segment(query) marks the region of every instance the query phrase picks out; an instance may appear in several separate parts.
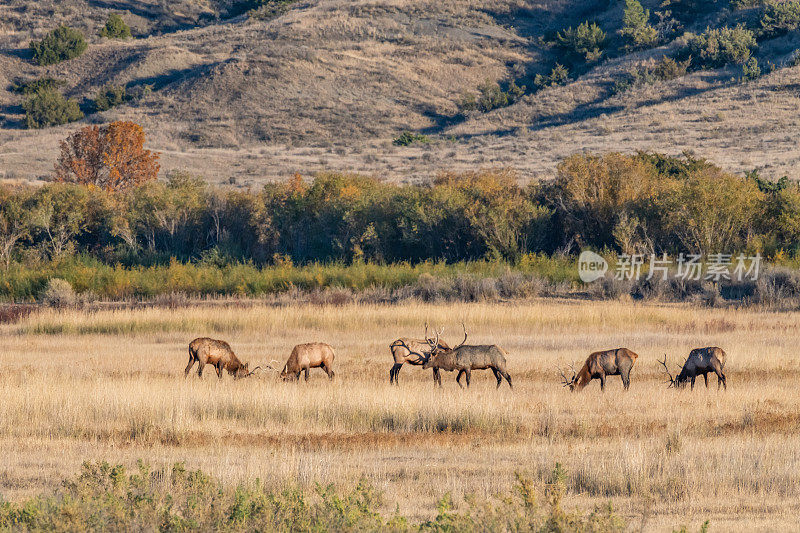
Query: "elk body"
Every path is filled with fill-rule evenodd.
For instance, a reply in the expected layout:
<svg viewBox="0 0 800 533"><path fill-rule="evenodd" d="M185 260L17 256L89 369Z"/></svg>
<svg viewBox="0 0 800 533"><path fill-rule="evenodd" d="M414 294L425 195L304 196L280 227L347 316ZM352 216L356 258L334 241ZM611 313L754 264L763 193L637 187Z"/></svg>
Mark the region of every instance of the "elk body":
<svg viewBox="0 0 800 533"><path fill-rule="evenodd" d="M202 373L205 365L208 364L212 365L215 369L219 378L221 379L223 368L236 378L246 377L252 374L256 369L250 372L247 363L242 363L236 356L227 342L205 337L195 339L189 343L189 361L185 371L185 376L187 376L194 364L198 362L198 377L202 377Z"/></svg>
<svg viewBox="0 0 800 533"><path fill-rule="evenodd" d="M581 391L592 379L600 379L601 391L604 391L606 376L620 375L622 380L624 389L628 389L630 385L630 373L638 357L636 353L626 348L620 348L595 352L589 355L580 371L576 373L573 368L573 376L568 380L562 370L561 374L565 385L569 387L571 391Z"/></svg>
<svg viewBox="0 0 800 533"><path fill-rule="evenodd" d="M394 341L390 346L390 350L395 363L390 370L390 384L394 383L399 385L398 375L400 370L405 363L416 366L424 365L430 357L432 347L429 339L427 335L427 325L425 331L425 339L404 338L400 338ZM439 370L434 367L433 372L434 382L440 382ZM450 348L445 342L440 340L437 344L439 349L446 350Z"/></svg>
<svg viewBox="0 0 800 533"><path fill-rule="evenodd" d="M335 356L334 349L329 345L325 343L314 342L295 346L280 375L283 380L295 379L295 381L299 380L300 375L303 371L307 382L309 378L309 372L311 368L322 368L327 374L330 380L334 378L333 364Z"/></svg>
<svg viewBox="0 0 800 533"><path fill-rule="evenodd" d="M722 386L726 390L726 377L723 371L727 357L725 351L718 347L706 347L692 350L677 376L673 378L669 372L667 366L667 359L665 354L664 361L658 361L663 365L668 377L668 381L670 385L678 388L684 387L689 380L693 391L695 380L698 375L702 375L704 379L706 387L708 389L708 374L714 372L718 379L718 389Z"/></svg>
<svg viewBox="0 0 800 533"><path fill-rule="evenodd" d="M429 342L431 349L431 353L428 359L423 365L423 369L433 368L434 370L457 371L456 381L462 389L461 378L465 374L466 386L470 387L471 377L471 371L491 369L497 381L497 389L501 384L504 377L508 383L510 388L513 388L511 377L507 371L506 354L498 345L464 345L468 336L464 327L464 341L454 349L443 349L439 348L438 332L435 339ZM441 376L436 373L434 378L441 387Z"/></svg>

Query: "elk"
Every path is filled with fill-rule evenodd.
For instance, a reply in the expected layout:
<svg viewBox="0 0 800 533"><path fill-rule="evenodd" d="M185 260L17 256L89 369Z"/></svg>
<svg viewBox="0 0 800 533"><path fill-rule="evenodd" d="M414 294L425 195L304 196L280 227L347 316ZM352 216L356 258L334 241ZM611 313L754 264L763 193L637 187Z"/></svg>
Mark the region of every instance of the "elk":
<svg viewBox="0 0 800 533"><path fill-rule="evenodd" d="M462 389L461 378L465 374L467 388L471 385L471 370L480 370L491 369L497 381L497 389L501 384L504 377L508 383L509 387L513 389L511 377L506 368L506 352L497 345L465 345L468 336L465 326L461 324L464 331L464 339L455 349L439 348L439 336L441 332L437 332L434 340L428 341L431 348L429 359L423 364L423 369L431 368L440 370L451 371L459 370L455 380ZM436 382L441 386L441 375L435 375Z"/></svg>
<svg viewBox="0 0 800 533"><path fill-rule="evenodd" d="M665 353L664 360L659 362L664 366L664 370L668 377L669 387L681 388L685 386L687 381L691 381L691 390L693 390L696 377L702 374L705 382L706 388L708 388L708 374L712 372L715 373L718 379L718 388L723 387L727 390L726 377L723 371L725 364L727 355L720 347L706 347L691 350L689 355L678 375L674 377L670 374L667 365L667 357Z"/></svg>
<svg viewBox="0 0 800 533"><path fill-rule="evenodd" d="M630 385L630 373L638 357L636 353L626 348L619 348L595 352L589 355L580 371L576 372L572 366L573 375L571 379L567 378L563 371L559 369L565 387L569 387L571 391L580 391L593 379L600 379L601 391L604 391L606 377L612 375L620 375L623 383L624 390L628 390Z"/></svg>
<svg viewBox="0 0 800 533"><path fill-rule="evenodd" d="M294 347L280 375L281 378L285 381L292 379L298 382L301 372L305 373L305 381L307 382L309 378L309 372L311 368L322 368L331 380L334 378L333 364L335 356L334 350L329 344L316 342L314 343L301 344Z"/></svg>
<svg viewBox="0 0 800 533"><path fill-rule="evenodd" d="M399 385L398 374L404 363L416 366L422 365L429 359L431 351L430 339L428 336L428 327L426 323L425 330L424 340L404 337L396 340L390 345L390 350L395 363L390 370L390 384L394 383ZM433 371L434 382L440 382L439 372L438 368L434 368ZM443 341L438 341L437 346L441 349L449 349L450 347Z"/></svg>
<svg viewBox="0 0 800 533"><path fill-rule="evenodd" d="M252 372L248 370L248 363L242 363L236 356L227 342L213 339L205 337L197 338L190 342L189 347L189 361L185 371L185 376L187 376L196 361L198 364L198 377L202 377L202 373L206 364L214 366L218 376L221 380L223 368L236 378L248 377L253 374L259 367L254 368Z"/></svg>

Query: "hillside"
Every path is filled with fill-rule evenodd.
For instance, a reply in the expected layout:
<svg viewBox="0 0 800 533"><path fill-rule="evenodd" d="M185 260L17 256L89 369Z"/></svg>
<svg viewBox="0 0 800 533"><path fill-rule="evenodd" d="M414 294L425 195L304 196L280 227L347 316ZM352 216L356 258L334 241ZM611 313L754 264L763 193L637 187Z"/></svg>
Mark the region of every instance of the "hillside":
<svg viewBox="0 0 800 533"><path fill-rule="evenodd" d="M398 0L307 0L293 3L275 17L239 16L236 3L205 0L114 2L99 0L43 1L13 0L0 7L0 105L4 114L0 136L0 170L8 180L32 181L49 174L58 151L58 141L82 124L124 119L141 123L148 133L149 147L162 152L162 169L184 168L201 173L209 180L247 186L300 173L307 175L324 170L356 171L399 180L427 179L438 171L510 166L518 170L521 180L550 176L559 160L575 152L654 150L675 154L690 150L736 172L759 168L766 177L795 176L800 160L793 149L793 139L800 130L797 67L790 66L800 42L797 31L761 40L754 54L762 63L772 62L780 69L743 84L738 65L691 71L687 75L614 94L613 85L644 60L676 53L686 41L685 32L701 33L706 26L758 24L759 6L735 10L725 0L690 9L691 1L643 2L654 14L669 11L679 27L655 46L630 52L617 32L622 26L624 2L489 0L406 1ZM23 97L12 90L14 83L45 76L64 80L63 93L78 100L87 115L81 122L38 130L24 130ZM554 32L592 20L607 32L606 50L600 61L572 65L568 84L534 90L533 76L548 73L562 53L553 43ZM62 22L82 30L90 45L81 57L43 68L33 63L27 44ZM510 105L486 112L459 113L458 102L488 79L505 85L512 79L527 87L526 94ZM105 112L93 113L92 102L98 90L109 83L153 90L141 98ZM137 38L121 41L96 36L110 12L121 13ZM431 143L394 147L392 140L405 130L429 134Z"/></svg>

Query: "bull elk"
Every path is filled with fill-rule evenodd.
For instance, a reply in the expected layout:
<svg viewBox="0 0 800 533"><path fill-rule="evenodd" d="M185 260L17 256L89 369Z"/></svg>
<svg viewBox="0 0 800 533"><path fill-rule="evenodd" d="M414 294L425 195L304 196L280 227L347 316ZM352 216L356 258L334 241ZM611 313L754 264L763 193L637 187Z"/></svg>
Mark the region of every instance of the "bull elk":
<svg viewBox="0 0 800 533"><path fill-rule="evenodd" d="M300 375L303 371L306 382L309 378L309 372L311 368L322 368L331 380L334 378L333 364L335 356L334 349L329 345L324 343L315 342L295 346L280 375L283 380L299 380Z"/></svg>
<svg viewBox="0 0 800 533"><path fill-rule="evenodd" d="M456 381L462 389L461 378L465 374L466 386L470 386L472 370L480 370L491 369L497 381L497 389L501 384L504 377L508 383L510 388L513 388L511 377L507 371L506 352L497 345L466 345L467 335L466 327L462 324L464 331L464 339L459 345L452 349L440 348L439 341L440 332L436 333L435 339L430 340L431 352L429 358L423 365L423 369L432 368L436 370L457 371ZM436 375L437 382L441 387L441 377Z"/></svg>
<svg viewBox="0 0 800 533"><path fill-rule="evenodd" d="M636 353L626 348L619 348L610 350L595 352L589 355L580 371L576 372L572 366L573 374L571 379L567 378L563 371L559 369L565 387L569 387L571 391L580 391L594 379L600 379L601 391L604 391L606 376L620 375L623 383L624 390L628 390L630 385L630 373L638 357Z"/></svg>
<svg viewBox="0 0 800 533"><path fill-rule="evenodd" d="M399 385L398 375L400 370L405 363L416 366L422 365L429 359L432 349L431 344L431 340L428 336L428 327L426 323L425 328L425 339L405 338L407 337L400 338L391 343L390 348L391 353L394 360L394 364L390 370L390 384L394 383ZM439 372L438 368L433 368L433 374L434 382L440 382ZM439 340L435 345L444 350L451 348L443 341Z"/></svg>
<svg viewBox="0 0 800 533"><path fill-rule="evenodd" d="M726 354L720 347L706 347L692 350L680 371L678 375L674 377L670 374L667 365L667 358L666 353L663 361L659 361L663 366L668 378L669 387L681 388L685 386L687 381L691 381L691 390L693 390L696 377L702 374L705 382L706 388L708 388L708 374L712 372L715 373L718 379L718 391L721 386L727 390L726 377L723 372L726 360Z"/></svg>
<svg viewBox="0 0 800 533"><path fill-rule="evenodd" d="M219 378L221 379L223 368L236 378L248 377L253 374L259 367L254 368L251 372L248 368L248 363L242 363L236 356L228 343L224 341L202 337L197 338L190 342L189 347L189 361L185 371L185 376L187 376L194 364L198 362L198 377L202 377L202 373L206 364L212 365L215 369Z"/></svg>

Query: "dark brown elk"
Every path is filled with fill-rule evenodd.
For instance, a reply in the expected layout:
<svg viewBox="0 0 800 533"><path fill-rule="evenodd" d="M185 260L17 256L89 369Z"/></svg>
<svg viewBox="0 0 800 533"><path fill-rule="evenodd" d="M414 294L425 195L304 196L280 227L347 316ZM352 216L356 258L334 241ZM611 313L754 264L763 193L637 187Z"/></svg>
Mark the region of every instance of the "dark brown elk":
<svg viewBox="0 0 800 533"><path fill-rule="evenodd" d="M580 391L594 379L600 379L601 391L604 391L606 376L620 375L622 380L624 389L628 390L630 383L630 373L638 357L636 353L626 348L620 348L595 352L589 355L580 371L575 372L573 367L573 375L571 379L567 378L563 371L560 370L564 385L569 387L571 391Z"/></svg>
<svg viewBox="0 0 800 533"><path fill-rule="evenodd" d="M685 386L687 381L690 381L692 391L695 384L695 380L698 375L702 375L705 382L706 388L708 388L708 374L714 372L718 379L718 388L723 387L727 390L726 377L723 371L727 357L725 352L719 347L706 347L692 350L677 376L673 378L668 369L667 364L667 358L666 353L663 361L659 361L664 367L665 372L668 377L668 382L670 387L681 388Z"/></svg>
<svg viewBox="0 0 800 533"><path fill-rule="evenodd" d="M419 339L403 337L396 340L390 345L390 350L395 363L390 370L390 384L394 383L399 385L398 375L400 370L405 363L416 366L422 365L428 360L432 348L430 344L431 339L427 336L427 323L425 329L425 339ZM434 382L440 382L439 373L438 369L434 367L433 372ZM440 340L437 345L441 349L447 349L451 348L445 342Z"/></svg>
<svg viewBox="0 0 800 533"><path fill-rule="evenodd" d="M306 382L309 378L309 373L311 368L322 368L331 380L334 378L333 364L335 356L334 350L330 345L323 343L315 342L295 346L280 375L283 380L299 380L300 375L303 371Z"/></svg>
<svg viewBox="0 0 800 533"><path fill-rule="evenodd" d="M463 374L466 380L466 387L470 386L472 370L480 370L491 369L497 381L497 389L501 384L504 377L508 383L510 388L513 388L511 377L507 371L506 352L497 345L465 345L467 338L466 328L462 325L464 332L464 341L453 349L445 349L439 348L439 333L430 341L431 351L430 357L423 365L423 369L432 368L451 372L458 371L456 378L457 383L463 388L460 380ZM441 387L441 377L438 376L437 382Z"/></svg>
<svg viewBox="0 0 800 533"><path fill-rule="evenodd" d="M189 347L189 361L185 371L185 376L187 376L194 364L198 362L198 376L202 378L202 374L205 364L211 364L215 369L219 378L221 378L223 369L236 378L246 377L252 375L259 367L254 368L253 371L249 371L247 363L242 363L236 356L227 342L226 342L205 337L197 338L190 342Z"/></svg>

